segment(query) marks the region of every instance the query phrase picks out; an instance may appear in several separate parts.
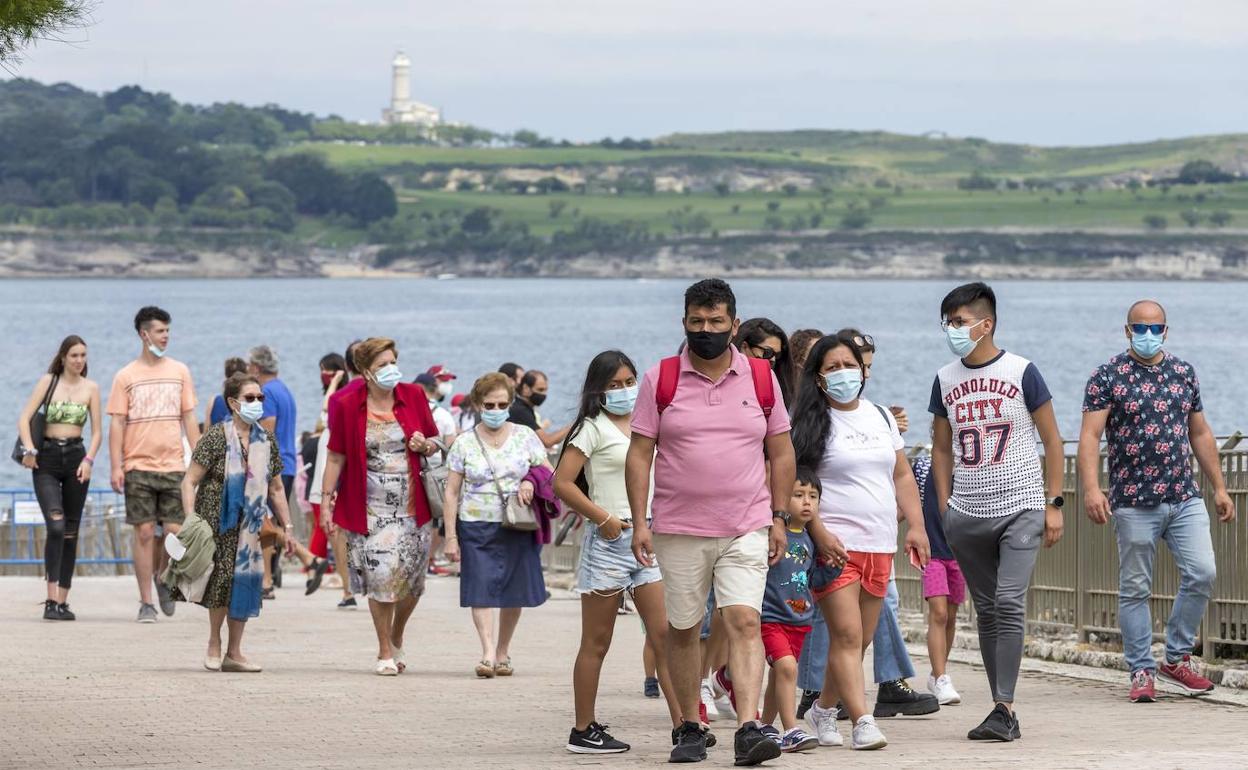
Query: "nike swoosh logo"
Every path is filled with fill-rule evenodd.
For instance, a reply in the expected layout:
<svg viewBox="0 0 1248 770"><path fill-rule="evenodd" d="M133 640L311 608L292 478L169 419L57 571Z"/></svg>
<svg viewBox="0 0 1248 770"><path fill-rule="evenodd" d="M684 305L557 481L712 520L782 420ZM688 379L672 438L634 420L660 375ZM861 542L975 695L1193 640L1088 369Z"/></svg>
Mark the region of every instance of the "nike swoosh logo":
<svg viewBox="0 0 1248 770"><path fill-rule="evenodd" d="M601 746L605 743L603 739L599 739L595 741L587 739L581 739L586 743L592 745Z"/></svg>

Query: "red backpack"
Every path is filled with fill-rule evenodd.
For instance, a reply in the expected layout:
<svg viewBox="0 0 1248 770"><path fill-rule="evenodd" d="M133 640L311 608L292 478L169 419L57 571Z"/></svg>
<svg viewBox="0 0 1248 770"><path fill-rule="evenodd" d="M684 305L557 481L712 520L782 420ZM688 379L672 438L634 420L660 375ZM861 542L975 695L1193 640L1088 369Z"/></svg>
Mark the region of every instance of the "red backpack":
<svg viewBox="0 0 1248 770"><path fill-rule="evenodd" d="M765 417L769 419L776 401L773 385L773 373L769 362L763 359L748 358L756 397ZM659 378L656 390L656 405L660 415L673 401L678 385L681 361L679 356L664 358L660 364Z"/></svg>

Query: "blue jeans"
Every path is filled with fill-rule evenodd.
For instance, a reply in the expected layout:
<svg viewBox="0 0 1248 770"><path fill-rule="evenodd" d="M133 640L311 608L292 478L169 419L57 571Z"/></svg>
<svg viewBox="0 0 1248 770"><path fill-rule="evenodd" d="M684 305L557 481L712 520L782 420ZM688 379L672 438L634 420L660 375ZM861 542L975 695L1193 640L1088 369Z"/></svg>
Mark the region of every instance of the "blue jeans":
<svg viewBox="0 0 1248 770"><path fill-rule="evenodd" d="M1179 503L1143 508L1121 508L1113 512L1120 559L1119 618L1125 657L1131 672L1156 669L1156 663L1151 654L1152 630L1150 603L1157 539L1164 539L1173 556L1180 575L1180 584L1165 630L1165 662L1174 663L1192 651L1199 626L1211 594L1216 574L1216 567L1211 539L1209 515L1202 499L1195 497Z"/></svg>
<svg viewBox="0 0 1248 770"><path fill-rule="evenodd" d="M873 642L874 679L878 683L916 676L907 651L897 618L896 610L899 600L895 580L890 580L888 592L885 597ZM806 640L799 663L798 684L802 690L822 690L829 646L829 634L817 604L811 630Z"/></svg>

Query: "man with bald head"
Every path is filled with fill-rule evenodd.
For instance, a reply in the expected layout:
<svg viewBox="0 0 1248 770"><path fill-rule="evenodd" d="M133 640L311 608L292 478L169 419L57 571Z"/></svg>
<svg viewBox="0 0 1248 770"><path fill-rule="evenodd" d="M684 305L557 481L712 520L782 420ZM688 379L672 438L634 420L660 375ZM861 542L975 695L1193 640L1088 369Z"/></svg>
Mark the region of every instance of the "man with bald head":
<svg viewBox="0 0 1248 770"><path fill-rule="evenodd" d="M1157 676L1195 696L1215 689L1190 658L1196 635L1213 588L1216 571L1208 511L1200 495L1191 459L1193 453L1214 488L1217 516L1224 523L1236 516L1221 469L1215 438L1204 416L1197 376L1191 365L1162 349L1169 332L1164 308L1154 300L1140 300L1130 307L1124 332L1130 347L1094 371L1086 386L1078 458L1087 515L1099 525L1113 518L1119 550L1119 618L1125 656L1131 673L1130 701L1154 702ZM1164 662L1159 668L1152 655L1151 589L1157 540L1164 539L1180 572L1180 584L1166 628ZM1099 445L1103 433L1107 439L1110 496L1107 500L1099 486Z"/></svg>

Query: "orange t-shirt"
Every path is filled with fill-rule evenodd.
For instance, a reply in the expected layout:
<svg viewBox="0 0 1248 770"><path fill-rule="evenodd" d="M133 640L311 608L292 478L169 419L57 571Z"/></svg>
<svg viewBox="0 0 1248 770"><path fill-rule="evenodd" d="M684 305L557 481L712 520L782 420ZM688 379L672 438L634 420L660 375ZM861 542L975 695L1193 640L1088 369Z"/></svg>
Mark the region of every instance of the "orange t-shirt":
<svg viewBox="0 0 1248 770"><path fill-rule="evenodd" d="M139 470L153 472L181 472L186 470L182 433L182 414L195 409L196 401L189 369L182 362L164 358L152 365L139 358L126 365L114 377L107 408L108 414L122 416L126 421L123 442L124 471Z"/></svg>

